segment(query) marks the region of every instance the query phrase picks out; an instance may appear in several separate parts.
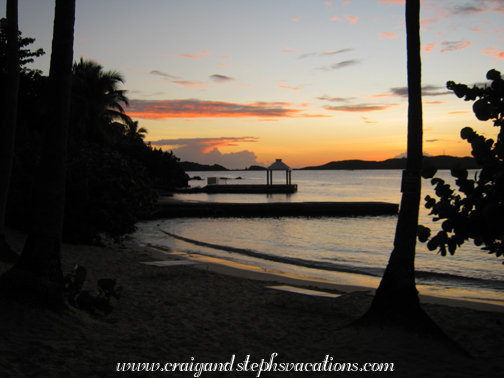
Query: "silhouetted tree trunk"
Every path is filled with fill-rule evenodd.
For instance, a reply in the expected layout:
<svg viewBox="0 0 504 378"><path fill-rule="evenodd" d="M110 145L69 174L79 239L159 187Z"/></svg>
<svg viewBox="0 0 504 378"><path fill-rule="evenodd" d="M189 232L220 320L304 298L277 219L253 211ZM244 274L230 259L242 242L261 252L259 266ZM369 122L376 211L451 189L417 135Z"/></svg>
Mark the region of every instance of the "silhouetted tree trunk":
<svg viewBox="0 0 504 378"><path fill-rule="evenodd" d="M443 334L437 326L421 308L415 282L415 252L420 200L420 173L422 166L422 141L423 135L422 122L421 74L420 35L420 0L406 0L406 7L408 94L408 131L407 154L407 168L403 175L401 205L396 230L393 250L390 256L389 261L369 311L356 321L355 325L376 324L385 324L403 326L412 330Z"/></svg>
<svg viewBox="0 0 504 378"><path fill-rule="evenodd" d="M6 208L10 184L13 161L15 136L17 116L19 84L20 80L20 68L18 42L18 0L7 0L6 7L7 48L7 64L6 98L4 104L3 121L0 140L0 260L11 263L15 262L18 257L11 249L5 239L4 232Z"/></svg>
<svg viewBox="0 0 504 378"><path fill-rule="evenodd" d="M41 156L40 176L37 181L39 186L35 189L37 196L34 223L26 241L23 251L17 263L0 278L0 293L21 300L27 300L37 305L52 308L61 308L63 304L63 290L61 262L61 240L63 224L65 193L65 175L72 78L73 40L75 13L75 0L56 0L53 37L49 78L50 84L50 120L46 126Z"/></svg>

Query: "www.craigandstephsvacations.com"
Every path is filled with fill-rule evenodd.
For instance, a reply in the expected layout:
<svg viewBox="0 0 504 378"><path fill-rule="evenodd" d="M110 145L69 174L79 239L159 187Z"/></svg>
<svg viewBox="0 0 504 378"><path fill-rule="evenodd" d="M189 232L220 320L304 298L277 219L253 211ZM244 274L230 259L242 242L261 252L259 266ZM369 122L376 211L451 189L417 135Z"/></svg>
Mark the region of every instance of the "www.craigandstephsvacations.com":
<svg viewBox="0 0 504 378"><path fill-rule="evenodd" d="M196 362L193 356L190 362L156 363L117 363L116 367L116 371L122 372L131 371L140 371L151 372L155 371L168 372L192 372L194 377L200 377L203 372L231 372L235 371L242 372L254 372L256 377L260 377L262 372L341 372L345 371L352 372L360 371L377 372L394 371L394 363L366 363L362 364L347 362L333 362L333 358L328 355L320 362L275 362L278 353L272 353L268 361L263 359L259 362L252 362L248 354L242 362L236 362L236 356L232 355L230 361L224 363L222 362Z"/></svg>

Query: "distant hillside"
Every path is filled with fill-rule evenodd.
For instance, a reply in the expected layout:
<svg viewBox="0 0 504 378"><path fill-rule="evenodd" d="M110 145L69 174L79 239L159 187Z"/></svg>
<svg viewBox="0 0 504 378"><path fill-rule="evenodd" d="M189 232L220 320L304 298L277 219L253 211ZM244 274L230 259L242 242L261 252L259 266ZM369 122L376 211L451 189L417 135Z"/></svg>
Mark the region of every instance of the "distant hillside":
<svg viewBox="0 0 504 378"><path fill-rule="evenodd" d="M230 170L220 165L215 164L213 165L203 165L198 163L188 162L181 162L180 164L184 170L185 171L226 171Z"/></svg>
<svg viewBox="0 0 504 378"><path fill-rule="evenodd" d="M268 168L261 166L253 165L246 169L247 170L260 170L262 171L267 169Z"/></svg>
<svg viewBox="0 0 504 378"><path fill-rule="evenodd" d="M349 160L332 162L319 166L307 167L301 169L303 170L359 170L382 169L406 169L406 158L402 159L390 159L383 161L378 161ZM476 163L475 159L471 157L463 157L463 158L448 156L438 156L434 157L424 157L424 161L428 161L438 169L450 169L455 164L459 163L463 168L470 169L476 169L481 168Z"/></svg>

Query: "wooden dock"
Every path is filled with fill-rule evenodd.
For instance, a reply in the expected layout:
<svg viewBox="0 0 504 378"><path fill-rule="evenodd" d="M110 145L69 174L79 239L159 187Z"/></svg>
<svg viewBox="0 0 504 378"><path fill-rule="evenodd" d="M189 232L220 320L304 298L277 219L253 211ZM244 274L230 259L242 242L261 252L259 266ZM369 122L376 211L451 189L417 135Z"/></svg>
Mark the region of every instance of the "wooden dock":
<svg viewBox="0 0 504 378"><path fill-rule="evenodd" d="M208 185L202 188L202 191L211 194L285 194L289 194L297 192L297 184L285 185L276 184L264 185L257 184L249 185L244 185L240 184L236 185L231 184L231 185L226 184L222 185L212 184L213 185Z"/></svg>
<svg viewBox="0 0 504 378"><path fill-rule="evenodd" d="M279 217L290 216L313 217L326 216L330 217L345 216L388 215L397 215L399 208L398 204L382 202L279 202L257 203L234 203L214 202L192 201L181 201L168 198L162 198L157 202L154 218L204 217Z"/></svg>

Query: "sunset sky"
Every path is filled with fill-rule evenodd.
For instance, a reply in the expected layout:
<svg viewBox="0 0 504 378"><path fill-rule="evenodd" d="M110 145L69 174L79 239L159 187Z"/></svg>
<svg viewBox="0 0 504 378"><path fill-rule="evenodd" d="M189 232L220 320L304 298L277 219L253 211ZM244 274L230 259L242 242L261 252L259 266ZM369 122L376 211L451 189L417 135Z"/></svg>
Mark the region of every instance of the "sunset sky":
<svg viewBox="0 0 504 378"><path fill-rule="evenodd" d="M171 150L184 161L223 165L229 168L243 168L253 165L269 165L278 157L292 167L303 167L350 159L385 160L406 152L407 99L405 7L404 0L142 0L77 0L74 59L82 58L98 62L107 70L117 70L123 74L130 104L126 112L148 130L147 141L166 150ZM489 137L495 136L497 129L489 122L478 122L472 112L472 104L459 99L445 88L447 80L468 84L484 83L486 72L493 68L504 72L504 0L426 0L422 2L421 28L424 98L424 151L432 155L470 156L470 147L458 137L461 127L470 126ZM20 0L19 5L19 25L24 37L37 38L31 49L42 47L47 54L32 65L48 74L54 12L54 0ZM5 16L5 0L0 0L1 16Z"/></svg>

